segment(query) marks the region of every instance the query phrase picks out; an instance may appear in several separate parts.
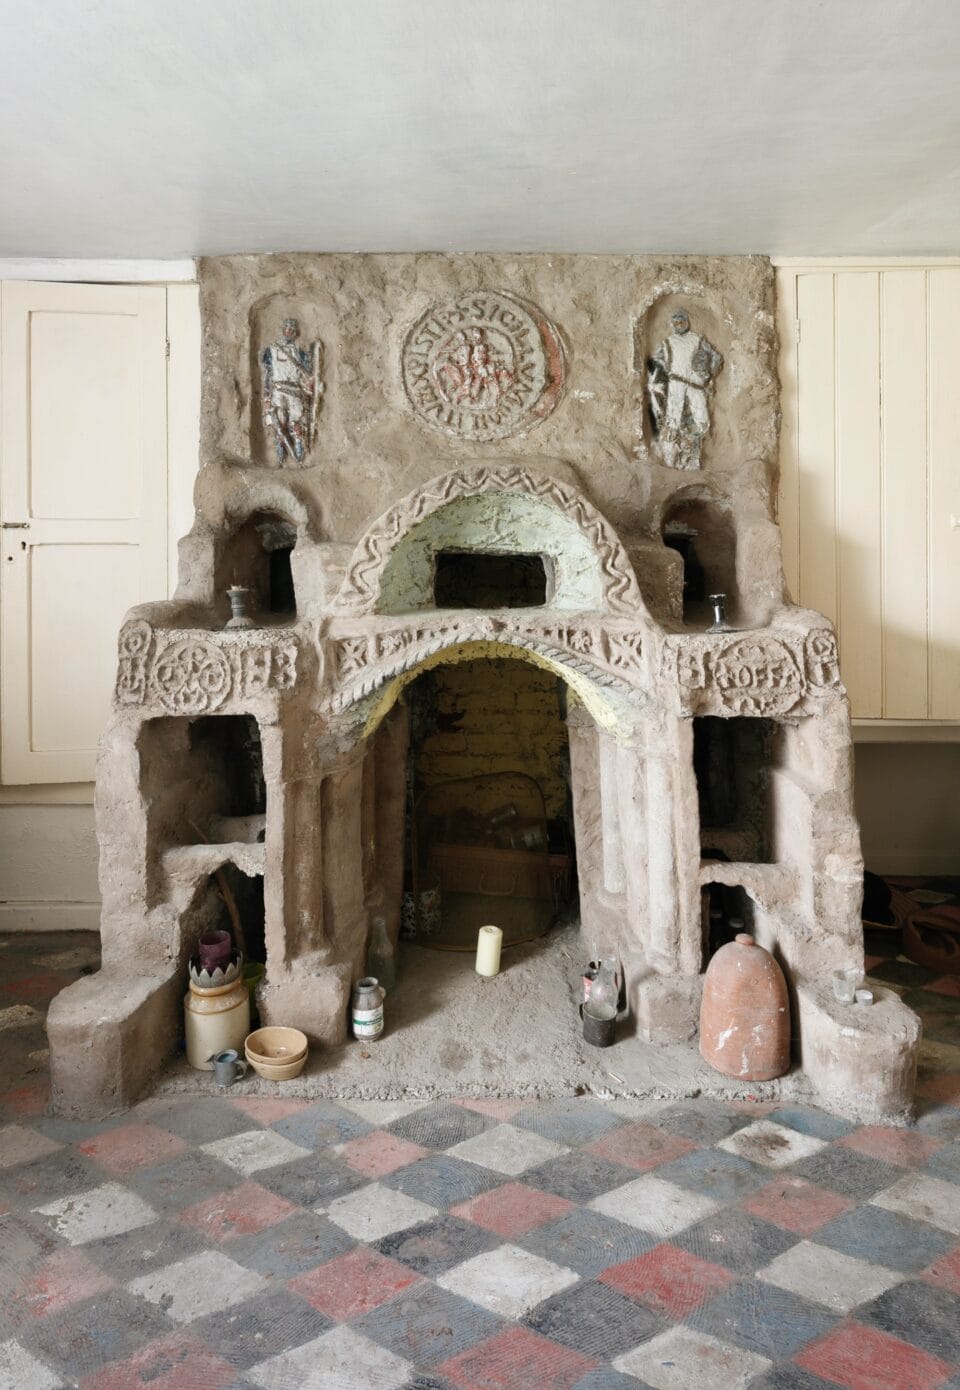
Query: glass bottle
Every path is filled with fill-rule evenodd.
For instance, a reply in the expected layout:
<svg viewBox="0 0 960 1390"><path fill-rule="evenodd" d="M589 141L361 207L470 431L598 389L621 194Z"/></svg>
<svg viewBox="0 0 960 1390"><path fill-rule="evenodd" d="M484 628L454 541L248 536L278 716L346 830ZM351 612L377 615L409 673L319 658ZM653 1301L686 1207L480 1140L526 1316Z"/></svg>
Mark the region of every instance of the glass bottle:
<svg viewBox="0 0 960 1390"><path fill-rule="evenodd" d="M394 987L396 980L395 949L389 939L384 918L377 915L373 920L367 956L367 974L376 978L383 988L388 991Z"/></svg>
<svg viewBox="0 0 960 1390"><path fill-rule="evenodd" d="M590 996L584 1006L584 1012L600 1018L615 1017L618 1011L620 987L617 977L617 960L612 958L601 958L598 972L591 985Z"/></svg>

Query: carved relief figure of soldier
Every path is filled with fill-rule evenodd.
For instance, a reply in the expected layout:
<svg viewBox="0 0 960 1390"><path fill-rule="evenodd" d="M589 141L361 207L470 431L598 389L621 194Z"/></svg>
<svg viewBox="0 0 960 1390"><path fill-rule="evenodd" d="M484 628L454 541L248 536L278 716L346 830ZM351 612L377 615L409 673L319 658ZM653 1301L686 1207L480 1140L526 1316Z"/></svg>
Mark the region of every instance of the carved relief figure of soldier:
<svg viewBox="0 0 960 1390"><path fill-rule="evenodd" d="M260 357L263 391L262 398L264 424L273 434L278 466L283 466L289 458L301 464L313 442L323 385L320 379L322 360L322 344L314 341L307 350L298 344L299 324L296 318L286 318L282 323L280 340L264 348Z"/></svg>
<svg viewBox="0 0 960 1390"><path fill-rule="evenodd" d="M722 365L722 356L703 336L691 330L689 315L681 308L671 316L673 331L660 344L648 363L648 399L656 433L661 444L663 460L667 466L688 469L700 468L701 444L710 427L709 400L714 380Z"/></svg>

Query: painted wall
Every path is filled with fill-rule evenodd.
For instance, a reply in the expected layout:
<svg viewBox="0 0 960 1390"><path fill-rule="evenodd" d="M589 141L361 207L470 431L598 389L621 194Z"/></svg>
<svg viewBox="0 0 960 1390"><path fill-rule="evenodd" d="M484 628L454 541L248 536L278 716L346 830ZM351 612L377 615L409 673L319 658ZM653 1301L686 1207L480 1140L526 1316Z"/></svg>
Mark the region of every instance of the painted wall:
<svg viewBox="0 0 960 1390"><path fill-rule="evenodd" d="M866 866L876 872L905 873L960 873L960 744L863 743L856 745L855 796Z"/></svg>
<svg viewBox="0 0 960 1390"><path fill-rule="evenodd" d="M0 930L95 930L99 923L98 854L91 803L34 805L14 804L0 805L0 858L2 862L0 913Z"/></svg>

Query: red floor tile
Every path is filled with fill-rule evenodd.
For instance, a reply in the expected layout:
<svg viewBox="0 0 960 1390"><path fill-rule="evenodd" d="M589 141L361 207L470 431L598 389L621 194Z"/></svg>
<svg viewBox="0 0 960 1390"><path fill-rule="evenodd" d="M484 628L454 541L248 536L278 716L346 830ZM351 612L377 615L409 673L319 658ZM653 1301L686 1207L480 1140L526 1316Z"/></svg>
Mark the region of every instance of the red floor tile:
<svg viewBox="0 0 960 1390"><path fill-rule="evenodd" d="M12 1114L23 1116L42 1115L46 1110L49 1100L49 1085L45 1082L34 1082L0 1094L0 1105Z"/></svg>
<svg viewBox="0 0 960 1390"><path fill-rule="evenodd" d="M300 1111L310 1105L312 1101L256 1096L234 1098L231 1103L256 1122L264 1126L268 1126Z"/></svg>
<svg viewBox="0 0 960 1390"><path fill-rule="evenodd" d="M77 1302L112 1288L115 1281L78 1248L67 1248L55 1251L23 1285L14 1299L17 1306L33 1317L42 1317L59 1311Z"/></svg>
<svg viewBox="0 0 960 1390"><path fill-rule="evenodd" d="M432 1151L381 1130L375 1130L359 1138L348 1141L337 1147L339 1154L351 1168L372 1179L377 1179L428 1155Z"/></svg>
<svg viewBox="0 0 960 1390"><path fill-rule="evenodd" d="M843 1324L804 1349L793 1358L795 1363L812 1374L850 1390L936 1390L951 1377L951 1368L947 1363L890 1335L854 1322Z"/></svg>
<svg viewBox="0 0 960 1390"><path fill-rule="evenodd" d="M548 1222L556 1219L572 1208L573 1203L563 1198L527 1187L521 1183L511 1182L463 1202L451 1208L451 1214L473 1222L491 1232L507 1239L514 1239Z"/></svg>
<svg viewBox="0 0 960 1390"><path fill-rule="evenodd" d="M960 1244L952 1250L942 1256L921 1273L919 1277L927 1282L944 1289L954 1294L960 1295Z"/></svg>
<svg viewBox="0 0 960 1390"><path fill-rule="evenodd" d="M922 1097L951 1105L960 1106L960 1073L945 1073L933 1077L917 1086L917 1093Z"/></svg>
<svg viewBox="0 0 960 1390"><path fill-rule="evenodd" d="M808 1237L832 1220L855 1207L854 1201L802 1179L785 1175L775 1179L745 1200L741 1205L745 1210L783 1229Z"/></svg>
<svg viewBox="0 0 960 1390"><path fill-rule="evenodd" d="M61 974L40 974L14 981L4 986L5 992L14 999L25 999L34 1004L51 999L71 982L70 978Z"/></svg>
<svg viewBox="0 0 960 1390"><path fill-rule="evenodd" d="M151 1390L211 1390L221 1390L237 1379L237 1370L189 1334L174 1332L169 1335L147 1344L126 1360L104 1366L80 1382L80 1390L133 1390L137 1387L147 1387Z"/></svg>
<svg viewBox="0 0 960 1390"><path fill-rule="evenodd" d="M420 1281L420 1276L410 1269L366 1247L361 1246L289 1281L288 1287L328 1317L341 1322L358 1317L381 1305L409 1286Z"/></svg>
<svg viewBox="0 0 960 1390"><path fill-rule="evenodd" d="M928 991L939 994L956 997L960 997L960 976L948 975L935 980L923 987Z"/></svg>
<svg viewBox="0 0 960 1390"><path fill-rule="evenodd" d="M129 1174L139 1167L158 1165L184 1151L188 1147L182 1138L162 1129L146 1123L131 1123L105 1132L78 1145L80 1151L95 1159L100 1165L117 1175Z"/></svg>
<svg viewBox="0 0 960 1390"><path fill-rule="evenodd" d="M928 1157L943 1145L943 1140L908 1129L873 1126L867 1126L856 1130L842 1139L839 1143L858 1152L885 1162L901 1166L912 1166L925 1162Z"/></svg>
<svg viewBox="0 0 960 1390"><path fill-rule="evenodd" d="M597 1365L596 1361L520 1327L514 1327L441 1364L436 1371L464 1390L568 1390Z"/></svg>
<svg viewBox="0 0 960 1390"><path fill-rule="evenodd" d="M600 1280L626 1295L676 1320L682 1320L708 1299L721 1292L736 1280L736 1276L726 1269L699 1258L668 1243L663 1243L644 1255L607 1269L599 1276Z"/></svg>
<svg viewBox="0 0 960 1390"><path fill-rule="evenodd" d="M278 1224L297 1212L296 1206L254 1182L250 1181L181 1210L177 1220L200 1231L207 1238L221 1245L239 1236L252 1235Z"/></svg>
<svg viewBox="0 0 960 1390"><path fill-rule="evenodd" d="M587 1152L638 1171L648 1171L668 1162L675 1160L694 1150L696 1145L685 1139L644 1123L637 1123L622 1127L587 1146Z"/></svg>

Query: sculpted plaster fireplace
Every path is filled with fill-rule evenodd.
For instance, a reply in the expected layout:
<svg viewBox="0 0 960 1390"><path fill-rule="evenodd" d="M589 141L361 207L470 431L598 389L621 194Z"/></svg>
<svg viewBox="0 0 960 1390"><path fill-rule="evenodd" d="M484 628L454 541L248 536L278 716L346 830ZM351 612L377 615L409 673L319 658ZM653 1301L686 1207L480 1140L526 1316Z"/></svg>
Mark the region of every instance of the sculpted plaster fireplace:
<svg viewBox="0 0 960 1390"><path fill-rule="evenodd" d="M855 1015L831 996L830 971L863 963L859 913L862 867L853 808L849 712L829 622L792 605L785 593L773 509L778 421L772 271L762 258L299 256L220 258L201 266L205 345L202 456L195 527L182 543L176 598L132 610L120 633L116 699L102 746L97 797L101 857L103 967L59 995L48 1018L56 1105L66 1111L109 1109L136 1099L177 1044L186 960L205 921L211 875L227 866L244 879L267 965L258 1001L263 1022L297 1025L322 1045L344 1040L350 987L362 972L373 915L399 931L410 730L403 692L423 671L451 663L522 658L564 681L584 961L597 943L623 960L632 1025L643 1043L686 1042L695 1036L705 954L704 886L741 892L757 939L777 954L790 982L797 1061L825 1102L866 1115L898 1115L910 1104L920 1025L892 992ZM438 607L437 573L447 555L540 557L544 600L528 607ZM229 586L252 589L255 627L227 627ZM709 593L726 592L729 627L710 632Z"/></svg>

